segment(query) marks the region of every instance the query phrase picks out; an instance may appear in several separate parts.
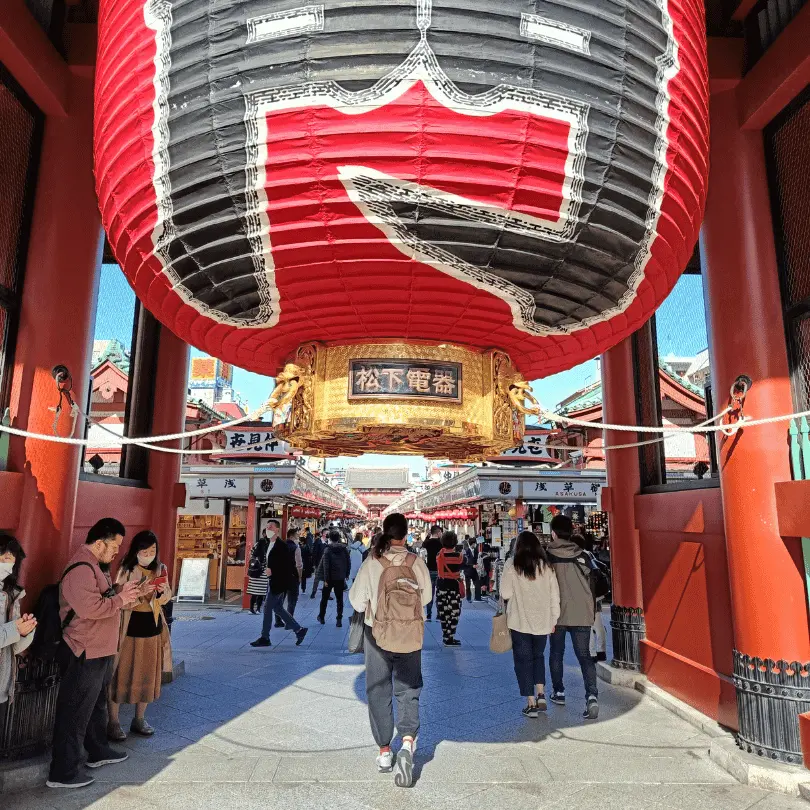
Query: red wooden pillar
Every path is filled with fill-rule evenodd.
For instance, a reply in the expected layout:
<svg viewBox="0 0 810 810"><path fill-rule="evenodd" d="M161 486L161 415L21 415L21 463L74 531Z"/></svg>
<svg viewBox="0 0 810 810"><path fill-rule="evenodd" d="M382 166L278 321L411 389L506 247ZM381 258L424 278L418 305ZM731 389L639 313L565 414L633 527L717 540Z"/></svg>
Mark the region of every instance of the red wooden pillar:
<svg viewBox="0 0 810 810"><path fill-rule="evenodd" d="M605 451L610 503L609 510L612 586L611 620L613 637L613 665L625 668L641 670L640 643L644 636L645 628L644 623L639 532L636 528L634 500L640 489L640 468L638 447ZM631 338L627 338L604 354L602 359L603 421L612 424L637 424L633 362ZM631 443L635 434L607 430L605 437L605 446Z"/></svg>
<svg viewBox="0 0 810 810"><path fill-rule="evenodd" d="M789 667L764 661L810 662L810 637L799 539L780 537L773 484L791 479L787 439L787 422L745 429L733 438L720 437L719 456L735 643L735 670L741 738L753 751L787 761L802 762L797 714L810 708L810 702L796 701ZM761 132L739 130L735 94L729 91L711 96L711 175L702 239L712 352L712 382L717 410L728 402L730 387L739 374L748 374L754 381L745 403L745 414L756 419L793 411L762 136ZM785 688L761 689L759 684L764 680Z"/></svg>
<svg viewBox="0 0 810 810"><path fill-rule="evenodd" d="M242 608L247 610L250 606L250 597L247 592L248 580L247 574L251 553L257 539L257 512L256 499L255 495L251 492L248 497L248 501L246 521L246 552L245 557L246 561L243 585L243 591Z"/></svg>
<svg viewBox="0 0 810 810"><path fill-rule="evenodd" d="M168 328L161 326L160 332L155 383L156 394L152 413L152 435L166 435L183 432L185 425L189 354L189 346L173 334ZM148 482L153 494L152 505L152 528L159 538L162 558L173 573L176 541L177 503L175 495L180 478L182 455L151 451L149 458ZM165 447L180 448L180 441L163 443Z"/></svg>
<svg viewBox="0 0 810 810"><path fill-rule="evenodd" d="M72 68L68 73L70 107L67 116L50 116L46 118L31 229L16 351L11 403L13 426L50 435L55 414L47 409L59 401L50 369L57 364L65 364L73 375L75 399L86 412L98 276L101 259L102 233L94 186L92 137L93 119L93 80L90 68ZM37 440L14 439L10 446L10 469L25 473L18 536L28 556L25 568L25 585L32 595L55 578L67 560L72 546L84 538L72 538L81 452L80 447ZM64 411L59 429L63 436L69 432L70 415ZM78 422L75 435L82 436L82 423Z"/></svg>

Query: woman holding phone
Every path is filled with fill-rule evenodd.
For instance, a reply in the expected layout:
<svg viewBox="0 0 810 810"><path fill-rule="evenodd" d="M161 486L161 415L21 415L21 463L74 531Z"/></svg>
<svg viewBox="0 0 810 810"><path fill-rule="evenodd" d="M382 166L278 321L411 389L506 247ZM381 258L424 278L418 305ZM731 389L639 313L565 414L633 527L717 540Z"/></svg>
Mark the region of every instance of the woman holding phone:
<svg viewBox="0 0 810 810"><path fill-rule="evenodd" d="M110 687L108 738L115 741L126 740L126 735L119 723L119 707L121 703L136 704L136 714L130 727L132 733L149 737L155 732L145 719L146 706L160 696L163 671L172 671L170 639L162 608L172 597L165 565L160 562L158 539L152 531L141 531L133 537L130 547L121 564L116 581L118 588L131 580L148 586L148 594L125 606L121 613L122 619L116 667Z"/></svg>

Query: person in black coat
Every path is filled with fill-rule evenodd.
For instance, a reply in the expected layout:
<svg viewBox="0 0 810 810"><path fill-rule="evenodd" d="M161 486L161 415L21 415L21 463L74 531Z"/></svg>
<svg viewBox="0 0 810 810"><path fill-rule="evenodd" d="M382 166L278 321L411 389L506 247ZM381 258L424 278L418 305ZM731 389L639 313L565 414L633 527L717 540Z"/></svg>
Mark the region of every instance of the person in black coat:
<svg viewBox="0 0 810 810"><path fill-rule="evenodd" d="M311 594L311 599L315 598L320 580L317 573L324 553L328 543L328 531L324 528L314 541L312 550L313 560L312 560L315 577Z"/></svg>
<svg viewBox="0 0 810 810"><path fill-rule="evenodd" d="M307 579L311 577L314 573L313 556L313 551L310 544L306 538L301 538L299 543L303 568L301 576L301 592L306 594L306 587Z"/></svg>
<svg viewBox="0 0 810 810"><path fill-rule="evenodd" d="M270 634L274 614L283 621L287 630L294 630L296 637L296 645L301 645L309 629L300 626L296 620L283 608L284 598L291 587L297 587L298 577L294 556L284 540L280 536L280 524L274 520L268 522L266 531L269 539L272 543L268 553L265 573L270 577L267 598L264 605L264 617L261 637L250 644L253 647L271 647Z"/></svg>
<svg viewBox="0 0 810 810"><path fill-rule="evenodd" d="M342 622L344 603L344 593L351 568L350 552L339 531L333 530L329 536L330 544L324 551L323 562L323 575L324 583L318 620L320 624L325 624L325 613L332 590L334 590L337 602L337 627L342 627Z"/></svg>

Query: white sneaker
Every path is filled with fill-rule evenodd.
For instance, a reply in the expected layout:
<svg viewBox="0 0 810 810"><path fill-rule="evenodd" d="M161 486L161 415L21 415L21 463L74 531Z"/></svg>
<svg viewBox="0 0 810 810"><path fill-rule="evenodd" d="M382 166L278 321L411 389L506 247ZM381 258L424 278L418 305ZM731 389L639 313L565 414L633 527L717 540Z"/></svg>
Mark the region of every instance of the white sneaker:
<svg viewBox="0 0 810 810"><path fill-rule="evenodd" d="M379 772L382 773L388 773L392 772L394 764L394 752L389 750L389 751L379 754L376 760Z"/></svg>
<svg viewBox="0 0 810 810"><path fill-rule="evenodd" d="M416 748L416 741L404 743L398 754L396 762L396 770L394 780L396 786L401 787L410 788L413 783L413 759Z"/></svg>

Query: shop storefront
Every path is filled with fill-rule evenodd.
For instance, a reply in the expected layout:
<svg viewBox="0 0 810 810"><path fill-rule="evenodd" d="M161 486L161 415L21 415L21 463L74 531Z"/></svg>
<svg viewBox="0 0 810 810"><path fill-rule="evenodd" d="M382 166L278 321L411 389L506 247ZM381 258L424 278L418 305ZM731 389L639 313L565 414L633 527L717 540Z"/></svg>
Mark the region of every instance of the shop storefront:
<svg viewBox="0 0 810 810"><path fill-rule="evenodd" d="M346 496L299 465L191 467L184 470L181 479L186 487L186 505L179 510L175 562L175 586L183 584L184 560L208 560L206 579L208 590L204 597L232 602L238 600L245 590L247 561L254 544L269 520L276 519L281 523L283 535L290 526L315 528L334 514L347 515L357 507L353 504L348 505ZM197 583L202 576L200 563L185 565L189 572L194 566ZM200 598L198 588L194 598Z"/></svg>

